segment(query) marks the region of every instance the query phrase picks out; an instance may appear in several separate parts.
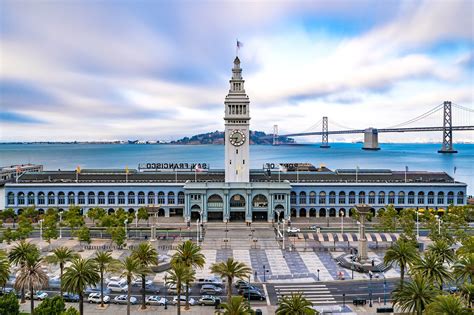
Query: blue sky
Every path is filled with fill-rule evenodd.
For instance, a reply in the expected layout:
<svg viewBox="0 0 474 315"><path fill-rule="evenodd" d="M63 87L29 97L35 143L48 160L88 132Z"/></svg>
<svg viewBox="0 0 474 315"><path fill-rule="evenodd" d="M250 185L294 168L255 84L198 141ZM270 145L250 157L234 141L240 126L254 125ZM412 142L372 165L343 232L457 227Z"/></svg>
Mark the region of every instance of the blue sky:
<svg viewBox="0 0 474 315"><path fill-rule="evenodd" d="M223 129L223 102L227 91L237 38L245 44L239 53L251 103L252 129L271 132L274 124L278 124L281 132L296 132L304 130L327 115L330 122L356 128L385 127L408 120L447 100L473 109L474 71L473 1L389 1L348 0L314 1L49 1L1 0L0 7L0 141L154 139L169 140L192 134ZM436 133L383 135L380 141L440 141L441 135ZM422 125L442 125L438 114L418 123ZM473 132L456 134L457 141L473 141ZM474 123L472 119L455 113L455 123ZM361 140L354 136L338 136L333 141Z"/></svg>

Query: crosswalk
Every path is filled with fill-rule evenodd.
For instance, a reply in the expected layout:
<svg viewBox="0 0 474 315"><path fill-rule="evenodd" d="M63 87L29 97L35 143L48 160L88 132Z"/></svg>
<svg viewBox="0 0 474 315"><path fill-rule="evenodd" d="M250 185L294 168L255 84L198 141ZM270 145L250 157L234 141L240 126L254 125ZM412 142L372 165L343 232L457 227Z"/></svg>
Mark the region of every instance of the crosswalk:
<svg viewBox="0 0 474 315"><path fill-rule="evenodd" d="M303 284L275 284L274 286L277 297L279 299L284 296L291 295L289 294L294 293L301 292L306 299L311 302L315 305L324 305L335 304L336 302L333 296L327 286L323 284L305 283Z"/></svg>

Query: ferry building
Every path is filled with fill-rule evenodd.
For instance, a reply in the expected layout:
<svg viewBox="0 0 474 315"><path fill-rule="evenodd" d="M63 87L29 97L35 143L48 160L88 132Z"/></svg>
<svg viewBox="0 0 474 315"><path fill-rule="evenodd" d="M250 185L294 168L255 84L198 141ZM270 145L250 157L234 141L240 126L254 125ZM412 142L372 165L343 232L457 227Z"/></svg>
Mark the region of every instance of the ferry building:
<svg viewBox="0 0 474 315"><path fill-rule="evenodd" d="M34 205L41 213L51 207L66 211L70 205L80 206L84 214L93 207L105 208L110 213L121 207L132 213L145 206L150 212L163 217L178 216L187 222L200 218L204 221L269 221L283 219L290 220L295 217L334 217L342 215L350 216L353 205L362 203L371 205L373 213L391 203L397 209L407 208L444 209L449 205L465 205L467 184L459 182L444 172L407 171L394 171L386 169L340 169L332 170L324 166L316 167L306 163L285 164L281 166L268 165L267 169L250 169L249 135L250 115L250 102L245 90L240 60L235 57L229 91L224 101L225 109L224 119L225 127L225 169L208 169L206 164L180 163L165 161L147 164L137 170L100 170L24 172L15 182L5 183L5 207L21 212L26 207Z"/></svg>

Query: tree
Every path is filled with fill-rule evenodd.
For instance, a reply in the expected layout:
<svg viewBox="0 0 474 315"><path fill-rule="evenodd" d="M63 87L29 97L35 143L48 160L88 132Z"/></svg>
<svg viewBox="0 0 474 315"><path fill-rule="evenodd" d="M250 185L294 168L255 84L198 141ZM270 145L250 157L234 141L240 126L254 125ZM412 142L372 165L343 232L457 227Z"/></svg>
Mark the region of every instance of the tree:
<svg viewBox="0 0 474 315"><path fill-rule="evenodd" d="M78 311L73 307L72 306L70 307L62 313L60 314L63 315L80 315Z"/></svg>
<svg viewBox="0 0 474 315"><path fill-rule="evenodd" d="M137 216L137 220L147 220L147 222L149 218L148 211L145 207L142 207L138 209Z"/></svg>
<svg viewBox="0 0 474 315"><path fill-rule="evenodd" d="M18 234L9 227L5 229L2 236L1 241L6 241L8 245L11 244L12 241L17 239L18 235Z"/></svg>
<svg viewBox="0 0 474 315"><path fill-rule="evenodd" d="M45 260L50 264L59 265L60 269L60 279L61 283L60 288L60 296L62 297L63 293L62 282L64 267L66 263L71 261L74 259L79 257L80 256L71 249L67 247L59 247L55 249L54 248L53 254L49 256L47 256Z"/></svg>
<svg viewBox="0 0 474 315"><path fill-rule="evenodd" d="M416 312L417 315L421 315L426 306L433 301L433 298L440 292L430 284L429 280L419 275L415 275L412 281L410 281L403 287L401 282L394 291L392 295L393 299L393 303L399 307L404 312Z"/></svg>
<svg viewBox="0 0 474 315"><path fill-rule="evenodd" d="M236 261L231 257L224 262L214 263L211 267L211 272L220 276L227 279L227 301L231 301L233 279L237 278L241 279L246 278L251 274L251 269L246 264Z"/></svg>
<svg viewBox="0 0 474 315"><path fill-rule="evenodd" d="M16 231L17 236L15 237L18 239L26 239L30 234L33 230L32 219L28 217L24 214L23 213L19 215L18 220L18 227Z"/></svg>
<svg viewBox="0 0 474 315"><path fill-rule="evenodd" d="M410 241L415 242L416 242L416 235L415 231L416 227L416 209L406 208L408 209L405 209L401 210L398 219L398 224L402 230L402 233L403 237Z"/></svg>
<svg viewBox="0 0 474 315"><path fill-rule="evenodd" d="M82 242L86 242L87 244L91 244L90 229L86 226L85 225L83 226L77 230L76 235L77 236L79 241Z"/></svg>
<svg viewBox="0 0 474 315"><path fill-rule="evenodd" d="M67 210L64 214L64 221L66 224L71 230L71 238L74 234L74 230L79 227L84 225L84 218L81 214L80 212L80 208L76 206L71 206L68 211Z"/></svg>
<svg viewBox="0 0 474 315"><path fill-rule="evenodd" d="M96 208L89 209L87 212L87 217L93 221L93 225L96 222L94 221L99 220L107 214L105 210L104 209L99 207L94 207Z"/></svg>
<svg viewBox="0 0 474 315"><path fill-rule="evenodd" d="M63 296L56 296L52 298L47 298L42 301L35 310L35 315L62 315L65 310L65 303L62 297Z"/></svg>
<svg viewBox="0 0 474 315"><path fill-rule="evenodd" d="M51 239L57 239L59 236L59 232L57 227L57 223L58 221L57 217L54 213L46 214L43 218L43 231L42 236L51 246Z"/></svg>
<svg viewBox="0 0 474 315"><path fill-rule="evenodd" d="M0 314L17 315L21 314L20 313L20 307L17 296L12 292L10 292L0 298Z"/></svg>
<svg viewBox="0 0 474 315"><path fill-rule="evenodd" d="M152 265L156 265L158 261L158 253L155 248L152 247L150 243L140 243L132 252L131 256L140 262L143 267L147 269ZM145 301L146 293L145 287L146 281L146 273L141 274L142 286L142 304L141 309L146 309L146 299Z"/></svg>
<svg viewBox="0 0 474 315"><path fill-rule="evenodd" d="M116 261L114 260L109 252L101 251L97 251L95 254L94 260L97 265L99 273L100 273L100 278L101 300L101 306L103 309L104 305L103 299L104 295L104 273L108 270L112 268L110 268L114 263Z"/></svg>
<svg viewBox="0 0 474 315"><path fill-rule="evenodd" d="M385 210L379 210L377 214L378 220L379 220L379 224L377 225L377 229L382 232L392 232L396 231L397 225L397 216L398 214L393 205L388 205Z"/></svg>
<svg viewBox="0 0 474 315"><path fill-rule="evenodd" d="M111 236L111 240L113 243L114 241L116 245L120 247L120 246L124 245L126 238L126 232L124 228L122 227L109 227L107 230L107 231Z"/></svg>
<svg viewBox="0 0 474 315"><path fill-rule="evenodd" d="M453 268L453 272L455 277L461 279L459 280L466 281L468 278L470 283L473 283L474 273L474 253L470 253L460 257L458 261L454 263Z"/></svg>
<svg viewBox="0 0 474 315"><path fill-rule="evenodd" d="M251 309L251 308L248 302L246 302L242 296L232 296L232 297L228 302L220 304L220 306L223 310L223 314L228 315L252 315L256 313Z"/></svg>
<svg viewBox="0 0 474 315"><path fill-rule="evenodd" d="M146 267L144 267L140 261L132 256L128 256L122 261L117 265L118 269L117 271L120 271L120 276L125 277L128 285L127 304L127 315L130 315L130 299L131 295L132 279L141 275L149 273L151 271Z"/></svg>
<svg viewBox="0 0 474 315"><path fill-rule="evenodd" d="M22 267L26 264L27 258L30 255L36 255L38 258L40 255L39 248L35 245L24 240L22 240L11 249L8 255L10 262L14 265ZM21 288L21 303L25 303L25 290Z"/></svg>
<svg viewBox="0 0 474 315"><path fill-rule="evenodd" d="M465 282L461 287L461 294L466 300L468 304L469 308L472 308L472 303L474 299L474 285L473 283L469 283Z"/></svg>
<svg viewBox="0 0 474 315"><path fill-rule="evenodd" d="M4 287L7 282L9 278L10 272L10 263L5 252L2 250L0 250L0 287Z"/></svg>
<svg viewBox="0 0 474 315"><path fill-rule="evenodd" d="M384 263L387 265L396 263L400 268L400 286L403 287L404 276L407 265L415 260L418 256L415 248L411 242L406 241L402 239L398 239L386 252L384 258Z"/></svg>
<svg viewBox="0 0 474 315"><path fill-rule="evenodd" d="M181 263L172 263L171 268L168 272L165 285L175 285L177 292L177 296L180 297L182 292L182 285L185 283L189 283L195 280L195 271L189 267ZM180 315L181 313L181 302L179 297L177 300L177 314Z"/></svg>
<svg viewBox="0 0 474 315"><path fill-rule="evenodd" d="M48 277L45 271L43 270L42 265L43 260L34 252L30 252L26 257L26 261L20 269L14 284L15 288L22 290L28 289L30 294L30 300L31 314L34 314L34 297L35 291L47 286L48 284Z"/></svg>
<svg viewBox="0 0 474 315"><path fill-rule="evenodd" d="M474 253L474 236L471 236L463 240L462 245L456 252L457 255L462 256L466 255L467 254Z"/></svg>
<svg viewBox="0 0 474 315"><path fill-rule="evenodd" d="M425 278L433 284L437 284L442 291L444 280L448 280L451 278L448 270L444 264L442 258L436 255L435 253L428 251L423 258L418 259L413 263L411 268L412 272L416 273Z"/></svg>
<svg viewBox="0 0 474 315"><path fill-rule="evenodd" d="M173 255L172 260L176 263L182 263L189 267L198 268L203 268L205 263L205 258L201 251L201 247L196 245L196 244L189 240L187 240L179 245L175 254ZM189 283L186 283L186 304L185 309L189 309Z"/></svg>
<svg viewBox="0 0 474 315"><path fill-rule="evenodd" d="M12 208L8 208L0 212L1 216L1 218L5 221L3 222L10 221L10 219L13 223L13 227L14 225L15 219L17 216L15 212Z"/></svg>
<svg viewBox="0 0 474 315"><path fill-rule="evenodd" d="M458 296L452 295L437 295L434 299L426 308L427 314L432 314L455 315L468 315L473 313L467 309L463 302Z"/></svg>
<svg viewBox="0 0 474 315"><path fill-rule="evenodd" d="M300 291L296 293L291 293L291 295L282 297L279 301L279 304L275 314L279 315L312 315L317 313L312 307L312 303L305 298Z"/></svg>
<svg viewBox="0 0 474 315"><path fill-rule="evenodd" d="M100 278L97 266L92 259L75 258L69 267L66 267L62 280L63 290L75 293L79 295L79 311L80 315L84 314L83 304L84 302L84 291L87 286L94 285L99 282Z"/></svg>
<svg viewBox="0 0 474 315"><path fill-rule="evenodd" d="M436 256L440 258L443 263L451 263L455 260L455 256L453 251L447 241L443 239L438 239L440 240L437 240L432 244L428 247L428 251L432 253Z"/></svg>

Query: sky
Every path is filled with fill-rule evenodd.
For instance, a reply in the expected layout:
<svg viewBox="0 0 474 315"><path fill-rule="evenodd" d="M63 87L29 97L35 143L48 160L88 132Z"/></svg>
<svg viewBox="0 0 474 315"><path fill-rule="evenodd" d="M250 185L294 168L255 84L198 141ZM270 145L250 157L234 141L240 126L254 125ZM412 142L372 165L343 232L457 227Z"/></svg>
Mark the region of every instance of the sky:
<svg viewBox="0 0 474 315"><path fill-rule="evenodd" d="M239 51L246 91L250 98L251 129L271 133L276 123L281 134L321 129L320 121L323 116L329 117L329 129L387 127L399 124L425 113L446 100L471 111L454 108L454 125L473 124L474 94L474 0L394 1L390 0L264 1L120 1L77 0L65 1L47 1L0 0L0 141L145 140L171 140L199 133L223 129L224 102L236 52L236 38L245 45ZM441 132L380 135L380 142L410 142L441 141ZM441 111L432 115L408 126L442 126ZM361 135L330 136L330 141L361 141ZM474 132L457 132L454 141L474 141ZM306 137L299 141L319 141L319 137Z"/></svg>

